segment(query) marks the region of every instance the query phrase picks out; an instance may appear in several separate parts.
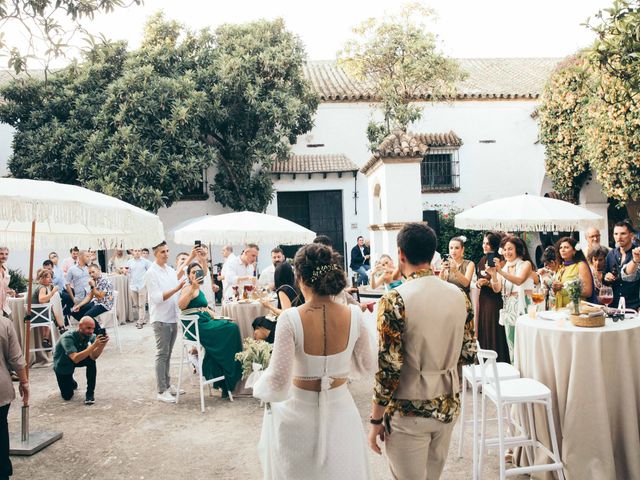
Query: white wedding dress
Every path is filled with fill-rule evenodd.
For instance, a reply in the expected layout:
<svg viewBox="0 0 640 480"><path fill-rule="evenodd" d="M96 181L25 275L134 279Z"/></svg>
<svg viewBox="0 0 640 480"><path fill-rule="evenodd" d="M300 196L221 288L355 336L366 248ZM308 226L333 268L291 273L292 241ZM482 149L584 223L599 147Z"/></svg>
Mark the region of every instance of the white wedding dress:
<svg viewBox="0 0 640 480"><path fill-rule="evenodd" d="M287 309L278 317L273 352L269 366L253 387L253 395L268 403L264 417L259 449L265 479L274 480L312 479L323 480L339 479L362 480L371 478L365 436L361 418L346 383L330 390L331 379L350 378L366 373L370 374L375 371L377 364L370 336L364 324L361 312L357 307L351 306L351 322L348 346L343 352L327 356L308 355L304 351L304 332L298 308ZM292 378L321 380L321 392L303 390L292 385Z"/></svg>

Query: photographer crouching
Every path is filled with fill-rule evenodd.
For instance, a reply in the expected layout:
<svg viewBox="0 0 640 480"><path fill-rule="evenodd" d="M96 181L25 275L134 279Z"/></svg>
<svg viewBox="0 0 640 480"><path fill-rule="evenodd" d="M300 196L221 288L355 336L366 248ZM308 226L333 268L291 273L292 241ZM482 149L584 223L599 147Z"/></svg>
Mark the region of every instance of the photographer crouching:
<svg viewBox="0 0 640 480"><path fill-rule="evenodd" d="M87 389L84 403L88 405L95 403L94 393L96 381L96 361L103 351L109 339L104 329L96 330L97 335L94 334L95 322L90 316L83 316L76 331L68 331L61 336L57 344L54 352L53 367L63 400L71 400L78 385L73 377L74 369L86 366Z"/></svg>

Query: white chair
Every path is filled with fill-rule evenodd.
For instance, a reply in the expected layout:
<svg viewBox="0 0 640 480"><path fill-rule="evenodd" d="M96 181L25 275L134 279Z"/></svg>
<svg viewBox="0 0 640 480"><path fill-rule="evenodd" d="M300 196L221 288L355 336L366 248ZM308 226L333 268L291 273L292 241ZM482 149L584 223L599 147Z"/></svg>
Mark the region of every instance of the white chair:
<svg viewBox="0 0 640 480"><path fill-rule="evenodd" d="M51 336L51 348L44 347L40 348L29 348L29 352L49 351L53 352L56 344L56 337L57 325L53 319L52 304L48 303L46 304L32 304L30 329L32 330L36 328L49 328Z"/></svg>
<svg viewBox="0 0 640 480"><path fill-rule="evenodd" d="M203 360L205 352L204 348L200 342L198 322L198 315L180 315L179 320L179 328L182 345L176 399L176 403L179 403L182 380L182 375L184 364L189 362L189 349L196 348L198 355L198 363L196 375L198 376L201 408L201 412L205 413L204 400L204 386L208 384L210 391L212 385L216 382L222 381L226 378L222 376L207 380L203 374ZM229 390L229 400L233 402L233 395Z"/></svg>
<svg viewBox="0 0 640 480"><path fill-rule="evenodd" d="M476 480L478 464L477 457L478 421L477 416L478 412L477 399L482 382L482 374L480 365L468 365L462 367L462 392L459 442L458 455L459 459L463 457L464 436L468 423L472 424L473 438L473 468L472 479ZM509 363L501 362L497 362L497 367L498 381L507 380L520 378L520 372ZM472 420L465 420L466 414L466 396L467 384L470 386L472 395ZM488 376L493 375L493 371L487 371ZM480 350L480 346L477 342L477 349ZM507 422L510 422L510 417L507 417Z"/></svg>
<svg viewBox="0 0 640 480"><path fill-rule="evenodd" d="M117 347L119 352L122 353L121 343L119 333L119 324L117 316L117 311L119 291L113 290L113 304L110 310L99 315L96 318L102 327L102 328L113 327Z"/></svg>
<svg viewBox="0 0 640 480"><path fill-rule="evenodd" d="M543 384L533 379L523 378L500 381L496 360L497 352L479 349L478 357L482 379L482 422L479 455L478 478L481 478L485 453L488 448L497 446L499 451L500 473L500 480L516 475L550 471L556 471L560 480L564 480L563 468L558 449L552 410L551 390ZM542 405L546 408L546 415L552 447L552 452L538 441L533 418L533 407L536 403ZM511 468L507 470L504 462L506 447L523 446L525 454L528 459L529 466ZM486 439L486 407L487 401L493 402L496 408L498 425L498 438ZM513 433L508 438L504 431L503 416L505 409L511 406L516 406L520 415L520 424L510 423L518 432L518 437ZM533 452L536 447L551 459L553 463L540 465L533 465ZM525 431L522 422L525 406L528 414L529 432Z"/></svg>

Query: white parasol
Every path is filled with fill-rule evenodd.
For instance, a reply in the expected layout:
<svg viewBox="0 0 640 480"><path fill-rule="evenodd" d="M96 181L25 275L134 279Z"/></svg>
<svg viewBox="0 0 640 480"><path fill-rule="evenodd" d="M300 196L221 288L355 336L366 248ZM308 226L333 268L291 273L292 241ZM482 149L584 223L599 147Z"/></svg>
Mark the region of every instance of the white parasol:
<svg viewBox="0 0 640 480"><path fill-rule="evenodd" d="M591 227L602 229L606 228L605 219L601 216L584 208L565 201L539 196L526 194L489 201L481 204L455 215L455 228L475 230L492 230L516 232L555 232L585 230Z"/></svg>
<svg viewBox="0 0 640 480"><path fill-rule="evenodd" d="M159 243L164 237L163 228L158 216L115 198L77 186L44 181L8 178L0 178L0 244L13 248L25 248L30 242L32 221L37 222L36 248L54 249L67 248L75 244L83 248L100 248L105 249L125 246L134 247Z"/></svg>
<svg viewBox="0 0 640 480"><path fill-rule="evenodd" d="M258 243L285 245L299 245L313 242L316 233L281 217L253 212L245 211L212 216L208 215L191 219L180 224L171 231L170 235L175 243L186 245L192 244L194 240L198 240L216 245Z"/></svg>
<svg viewBox="0 0 640 480"><path fill-rule="evenodd" d="M34 255L35 246L48 249L67 248L71 245L78 245L82 248L138 247L142 245L155 245L161 242L164 236L162 223L157 216L120 200L81 187L44 181L8 178L0 178L0 246L23 249L30 245L30 258L25 335L26 372L28 376L30 359L30 333ZM29 406L22 406L22 431L19 439L11 439L11 453L18 455L31 455L61 438L62 432L29 432L28 420Z"/></svg>

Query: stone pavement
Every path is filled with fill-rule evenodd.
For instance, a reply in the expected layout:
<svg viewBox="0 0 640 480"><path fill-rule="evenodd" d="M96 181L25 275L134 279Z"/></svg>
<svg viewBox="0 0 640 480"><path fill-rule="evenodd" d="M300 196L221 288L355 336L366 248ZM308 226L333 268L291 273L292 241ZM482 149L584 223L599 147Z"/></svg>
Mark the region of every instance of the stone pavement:
<svg viewBox="0 0 640 480"><path fill-rule="evenodd" d="M256 449L262 423L262 411L257 400L252 398L238 398L232 403L219 397L205 397L206 413L200 414L197 383L186 383L187 393L176 406L155 401L154 359L155 345L151 327L137 330L131 323L120 327L124 353L117 353L114 338L98 361L98 374L95 405L84 406L85 370L80 369L75 376L80 386L76 396L69 403L62 400L57 389L55 377L50 367L36 368L31 370L31 430L63 431L64 435L61 440L32 457L12 457L15 479L51 480L64 479L259 479L261 471ZM465 442L465 458L457 459L458 424L456 426L443 479L459 480L471 478L471 434L469 429ZM356 381L350 387L364 422L369 416L372 378ZM371 453L371 462L375 479L390 479L384 458ZM498 478L498 453L491 452L483 478L490 479ZM10 432L19 432L20 413L19 402L16 398L9 413ZM174 349L173 377L177 381L179 346L179 341Z"/></svg>

